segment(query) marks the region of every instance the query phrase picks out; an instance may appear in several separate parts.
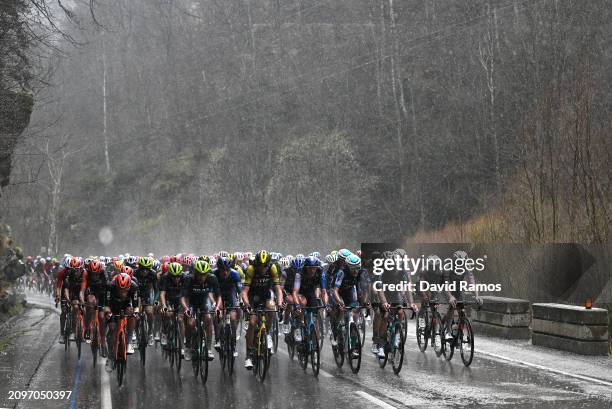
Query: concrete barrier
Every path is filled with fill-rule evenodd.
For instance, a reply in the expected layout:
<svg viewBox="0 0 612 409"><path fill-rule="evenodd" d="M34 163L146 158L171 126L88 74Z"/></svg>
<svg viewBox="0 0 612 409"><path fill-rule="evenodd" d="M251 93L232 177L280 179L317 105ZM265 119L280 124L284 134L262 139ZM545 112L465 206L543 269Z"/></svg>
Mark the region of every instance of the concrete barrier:
<svg viewBox="0 0 612 409"><path fill-rule="evenodd" d="M582 306L569 305L550 303L537 303L532 305L533 318L531 326L532 332L532 344L552 348L564 350L585 355L608 355L608 313L607 309L597 308L587 309Z"/></svg>
<svg viewBox="0 0 612 409"><path fill-rule="evenodd" d="M491 296L483 296L483 304L479 310L473 307L471 313L472 325L476 334L480 334L500 337L508 339L529 339L530 335L529 325L531 319L530 306L529 301L525 300Z"/></svg>

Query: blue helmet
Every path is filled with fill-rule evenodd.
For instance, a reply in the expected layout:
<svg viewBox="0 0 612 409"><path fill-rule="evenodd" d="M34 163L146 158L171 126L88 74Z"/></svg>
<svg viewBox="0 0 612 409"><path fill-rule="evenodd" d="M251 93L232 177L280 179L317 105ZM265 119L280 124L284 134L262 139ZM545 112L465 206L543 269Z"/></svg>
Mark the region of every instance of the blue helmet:
<svg viewBox="0 0 612 409"><path fill-rule="evenodd" d="M305 267L316 267L320 266L320 262L318 258L313 256L310 256L306 258L304 264Z"/></svg>
<svg viewBox="0 0 612 409"><path fill-rule="evenodd" d="M315 257L319 259L321 258L321 253L317 251L315 251L309 254L309 256L311 256Z"/></svg>
<svg viewBox="0 0 612 409"><path fill-rule="evenodd" d="M228 270L230 269L232 264L232 260L230 258L226 257L219 257L216 264L218 269L224 270Z"/></svg>
<svg viewBox="0 0 612 409"><path fill-rule="evenodd" d="M301 269L303 268L305 263L305 259L301 257L295 257L291 262L291 267L295 269Z"/></svg>

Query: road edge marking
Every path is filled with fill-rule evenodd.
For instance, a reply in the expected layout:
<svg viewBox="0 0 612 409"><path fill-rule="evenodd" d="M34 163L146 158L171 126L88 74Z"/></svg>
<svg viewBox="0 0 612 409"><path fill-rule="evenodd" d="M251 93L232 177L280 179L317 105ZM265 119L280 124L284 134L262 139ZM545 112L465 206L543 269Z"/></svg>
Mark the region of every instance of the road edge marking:
<svg viewBox="0 0 612 409"><path fill-rule="evenodd" d="M109 375L107 371L106 373L105 366L106 362L105 360L104 365L100 365L101 379L100 387L101 391L101 409L112 409L112 401L111 397Z"/></svg>
<svg viewBox="0 0 612 409"><path fill-rule="evenodd" d="M396 407L391 405L384 401L371 395L366 392L362 391L356 391L356 393L366 399L380 407L384 408L385 409L397 409Z"/></svg>

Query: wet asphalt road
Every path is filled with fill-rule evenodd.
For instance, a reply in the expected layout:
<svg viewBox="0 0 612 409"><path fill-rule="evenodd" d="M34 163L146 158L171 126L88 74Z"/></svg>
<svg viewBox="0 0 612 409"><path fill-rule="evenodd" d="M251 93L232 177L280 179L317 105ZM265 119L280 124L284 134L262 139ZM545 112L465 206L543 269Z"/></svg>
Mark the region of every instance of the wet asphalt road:
<svg viewBox="0 0 612 409"><path fill-rule="evenodd" d="M99 359L97 368L93 368L90 349L85 344L81 360L77 360L75 344L65 354L63 345L57 344L58 319L49 300L38 296L30 296L31 301L47 305L49 309L32 308L0 332L0 407L33 408L148 408L162 403L182 408L245 408L250 407L273 408L398 408L405 407L428 408L483 407L552 408L612 408L612 383L603 382L597 383L498 359L477 352L472 367L465 368L457 355L451 363L435 357L433 351L419 352L413 335L407 339L404 366L399 376L395 376L390 367L380 369L376 360L369 352L371 342L367 340L359 375L352 374L346 363L343 369L336 368L327 339L322 356L322 372L315 379L309 367L305 373L295 361L290 361L283 342L272 360L270 371L263 385L243 368L244 350L243 338L239 343L240 356L236 362L236 372L230 378L221 372L218 359L211 363L208 382L204 385L194 378L190 363L184 363L180 375L162 357L160 347L148 349L146 369L141 368L138 355L129 356L125 386L118 388L115 373L105 374L103 359ZM72 391L70 399L50 400L9 400L9 390L40 391ZM411 325L410 334L415 332Z"/></svg>

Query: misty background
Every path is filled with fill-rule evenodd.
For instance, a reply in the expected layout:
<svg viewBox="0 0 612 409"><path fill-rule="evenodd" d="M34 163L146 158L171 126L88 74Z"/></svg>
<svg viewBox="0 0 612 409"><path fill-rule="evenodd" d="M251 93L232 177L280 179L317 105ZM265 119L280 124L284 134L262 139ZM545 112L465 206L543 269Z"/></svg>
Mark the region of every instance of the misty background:
<svg viewBox="0 0 612 409"><path fill-rule="evenodd" d="M0 86L34 94L35 104L30 123L13 156L10 184L1 191L0 214L29 254L45 246L53 253L171 252L269 248L289 252L357 246L362 242L416 240L529 243L568 242L602 243L610 240L612 216L612 115L612 9L608 1L326 0L107 0L64 2L65 11L51 0L6 0L23 6L17 16L25 23L9 29L3 14L3 34L32 26L40 41L21 41L18 35L0 36L3 59ZM58 29L31 20L31 7L38 2L47 3ZM28 58L11 57L16 42Z"/></svg>

